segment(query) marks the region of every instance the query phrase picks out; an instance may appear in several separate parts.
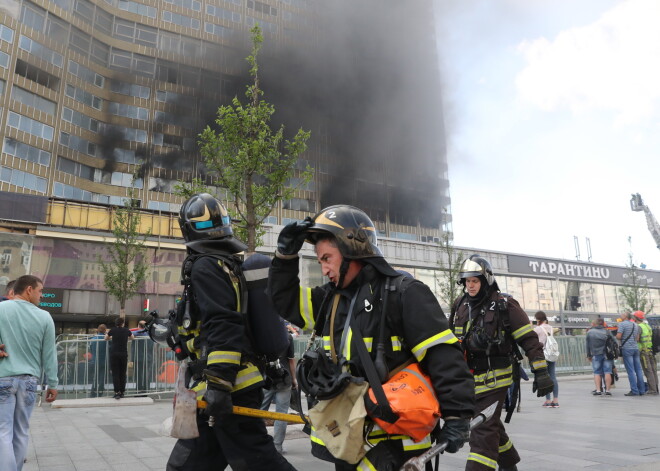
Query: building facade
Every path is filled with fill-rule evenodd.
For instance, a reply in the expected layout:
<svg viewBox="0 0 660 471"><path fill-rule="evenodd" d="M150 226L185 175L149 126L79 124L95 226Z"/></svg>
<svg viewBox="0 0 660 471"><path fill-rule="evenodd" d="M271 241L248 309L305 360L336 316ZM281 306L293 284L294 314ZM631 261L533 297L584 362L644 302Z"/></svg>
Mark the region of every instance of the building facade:
<svg viewBox="0 0 660 471"><path fill-rule="evenodd" d="M277 205L268 222L279 225L339 202L363 207L377 223L381 235L416 240L432 240L450 228L451 216L431 0L419 2L413 8L391 0L338 1L302 0L8 0L0 5L0 128L2 148L0 159L0 191L121 206L130 194L144 209L176 213L182 200L173 193L176 183L199 177L212 184L212 176L206 174L196 145L199 133L214 122L218 107L235 97L244 98L250 48L250 28L259 23L266 38L261 56L260 79L267 99L276 105L275 124L285 123L289 130L310 129L312 136L299 168L313 168L313 180L300 188L294 198ZM221 188L216 188L217 197L227 199ZM0 213L0 219L13 219L10 215ZM299 186L295 175L290 184Z"/></svg>

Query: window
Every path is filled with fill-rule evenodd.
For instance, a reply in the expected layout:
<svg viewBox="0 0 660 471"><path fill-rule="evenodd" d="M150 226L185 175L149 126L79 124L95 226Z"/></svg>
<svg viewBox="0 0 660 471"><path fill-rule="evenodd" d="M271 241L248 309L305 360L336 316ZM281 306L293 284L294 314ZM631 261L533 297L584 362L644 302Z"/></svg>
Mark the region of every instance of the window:
<svg viewBox="0 0 660 471"><path fill-rule="evenodd" d="M247 0L247 8L252 9L256 11L264 14L273 16L277 16L277 9L265 3L255 0Z"/></svg>
<svg viewBox="0 0 660 471"><path fill-rule="evenodd" d="M98 169L67 159L61 156L59 156L57 160L57 170L61 171L68 174L88 180L93 181L99 181L95 179L95 173Z"/></svg>
<svg viewBox="0 0 660 471"><path fill-rule="evenodd" d="M224 9L220 7L208 4L206 6L206 13L217 18L237 23L241 23L242 17L240 13L239 13Z"/></svg>
<svg viewBox="0 0 660 471"><path fill-rule="evenodd" d="M54 116L56 109L56 104L53 102L33 93L16 86L12 88L11 98L23 104L40 110L46 113Z"/></svg>
<svg viewBox="0 0 660 471"><path fill-rule="evenodd" d="M167 3L186 8L196 11L201 11L201 2L196 0L163 0Z"/></svg>
<svg viewBox="0 0 660 471"><path fill-rule="evenodd" d="M4 138L3 152L9 155L46 166L50 165L51 154L49 152L15 140L11 138Z"/></svg>
<svg viewBox="0 0 660 471"><path fill-rule="evenodd" d="M43 70L38 67L18 59L17 58L15 70L15 73L27 79L44 86L53 90L57 90L59 86L59 78Z"/></svg>
<svg viewBox="0 0 660 471"><path fill-rule="evenodd" d="M10 56L7 53L0 51L0 67L7 69L8 69Z"/></svg>
<svg viewBox="0 0 660 471"><path fill-rule="evenodd" d="M74 15L90 25L93 23L94 5L86 0L75 0L74 8L73 9Z"/></svg>
<svg viewBox="0 0 660 471"><path fill-rule="evenodd" d="M135 106L127 104L113 102L109 102L107 106L107 111L114 115L130 118L142 120L148 120L148 110L145 108Z"/></svg>
<svg viewBox="0 0 660 471"><path fill-rule="evenodd" d="M53 195L58 197L70 199L110 204L110 196L94 193L61 183L55 182L53 186Z"/></svg>
<svg viewBox="0 0 660 471"><path fill-rule="evenodd" d="M97 133L99 129L99 121L83 114L79 112L66 107L64 107L62 113L62 119L75 125L83 128L95 133Z"/></svg>
<svg viewBox="0 0 660 471"><path fill-rule="evenodd" d="M123 0L119 0L118 8L122 10L137 14L151 18L155 19L157 15L157 9L143 4L131 1Z"/></svg>
<svg viewBox="0 0 660 471"><path fill-rule="evenodd" d="M121 94L140 98L149 99L150 95L150 88L144 86L113 80L111 83L111 91Z"/></svg>
<svg viewBox="0 0 660 471"><path fill-rule="evenodd" d="M219 37L226 38L230 38L233 34L234 30L223 26L219 25L213 23L205 22L205 32Z"/></svg>
<svg viewBox="0 0 660 471"><path fill-rule="evenodd" d="M312 212L316 212L316 205L315 201L311 200L304 199L298 198L292 198L283 202L283 209L287 209L294 210Z"/></svg>
<svg viewBox="0 0 660 471"><path fill-rule="evenodd" d="M78 63L72 60L69 60L68 67L70 73L82 79L83 80L100 88L103 88L105 80L105 77Z"/></svg>
<svg viewBox="0 0 660 471"><path fill-rule="evenodd" d="M21 35L19 37L19 47L24 50L60 68L63 66L63 56L33 40L25 36Z"/></svg>
<svg viewBox="0 0 660 471"><path fill-rule="evenodd" d="M147 131L137 129L114 125L103 125L106 133L110 132L124 140L129 141L133 141L143 143L147 142Z"/></svg>
<svg viewBox="0 0 660 471"><path fill-rule="evenodd" d="M174 13L169 11L162 11L162 21L172 23L180 26L198 30L200 29L200 20L183 15Z"/></svg>
<svg viewBox="0 0 660 471"><path fill-rule="evenodd" d="M112 32L112 28L114 16L101 8L97 8L95 13L94 26L95 29L111 37Z"/></svg>
<svg viewBox="0 0 660 471"><path fill-rule="evenodd" d="M142 189L143 185L142 183L142 179L134 179L134 175L129 173L117 172L112 172L110 184L115 186L132 187Z"/></svg>
<svg viewBox="0 0 660 471"><path fill-rule="evenodd" d="M60 133L59 143L64 146L85 154L96 157L97 152L97 148L96 144L89 141L83 138L63 132Z"/></svg>
<svg viewBox="0 0 660 471"><path fill-rule="evenodd" d="M16 186L25 188L42 193L46 193L47 185L47 179L19 170L6 167L0 167L0 180Z"/></svg>
<svg viewBox="0 0 660 471"><path fill-rule="evenodd" d="M26 2L23 6L21 12L20 21L27 26L39 32L43 32L45 23L46 11L30 2Z"/></svg>
<svg viewBox="0 0 660 471"><path fill-rule="evenodd" d="M53 127L47 125L22 115L10 111L8 117L7 125L14 128L47 140L52 142L54 130Z"/></svg>
<svg viewBox="0 0 660 471"><path fill-rule="evenodd" d="M82 89L72 86L74 85L66 84L66 95L71 98L79 102L92 107L98 110L102 110L102 99Z"/></svg>
<svg viewBox="0 0 660 471"><path fill-rule="evenodd" d="M13 43L14 37L14 30L5 25L0 25L0 40L5 41L9 43Z"/></svg>

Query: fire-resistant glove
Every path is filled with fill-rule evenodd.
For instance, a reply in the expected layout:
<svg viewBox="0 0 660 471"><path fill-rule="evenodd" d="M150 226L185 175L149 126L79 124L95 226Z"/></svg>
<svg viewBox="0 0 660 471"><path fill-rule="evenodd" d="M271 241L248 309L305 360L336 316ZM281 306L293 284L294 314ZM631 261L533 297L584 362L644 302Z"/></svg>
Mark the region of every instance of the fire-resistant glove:
<svg viewBox="0 0 660 471"><path fill-rule="evenodd" d="M554 388L554 384L548 372L547 368L541 368L534 370L535 377L533 383L533 392L537 392L537 397L541 397L546 395L552 392Z"/></svg>
<svg viewBox="0 0 660 471"><path fill-rule="evenodd" d="M207 404L206 409L207 415L216 418L232 414L233 408L232 400L230 391L222 389L217 389L210 386L205 393L204 398Z"/></svg>
<svg viewBox="0 0 660 471"><path fill-rule="evenodd" d="M287 256L296 255L301 249L307 235L307 231L313 223L312 218L308 217L302 221L295 221L288 224L282 229L278 237L277 250L281 255Z"/></svg>
<svg viewBox="0 0 660 471"><path fill-rule="evenodd" d="M438 442L447 441L446 451L450 453L456 453L463 446L465 442L469 440L470 420L469 418L447 418L438 435Z"/></svg>

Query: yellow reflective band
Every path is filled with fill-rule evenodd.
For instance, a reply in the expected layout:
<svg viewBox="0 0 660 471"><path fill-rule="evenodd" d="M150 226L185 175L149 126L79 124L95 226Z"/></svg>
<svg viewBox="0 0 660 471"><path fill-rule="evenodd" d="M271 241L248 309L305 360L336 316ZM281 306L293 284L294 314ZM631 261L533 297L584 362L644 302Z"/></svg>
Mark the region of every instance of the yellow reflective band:
<svg viewBox="0 0 660 471"><path fill-rule="evenodd" d="M223 363L233 364L240 365L241 356L241 352L223 351L213 351L208 355L207 365Z"/></svg>
<svg viewBox="0 0 660 471"><path fill-rule="evenodd" d="M206 382L201 381L203 382L200 382L191 389L196 392L196 400L202 400L205 394L207 389L206 386Z"/></svg>
<svg viewBox="0 0 660 471"><path fill-rule="evenodd" d="M324 350L329 351L331 350L330 336L324 336L322 340L323 342L323 346Z"/></svg>
<svg viewBox="0 0 660 471"><path fill-rule="evenodd" d="M533 370L535 370L541 368L547 368L547 364L545 360L545 359L541 360L538 360L533 362L532 365L531 364Z"/></svg>
<svg viewBox="0 0 660 471"><path fill-rule="evenodd" d="M344 350L343 354L344 356L348 361L351 357L351 351L350 349L352 337L352 330L349 326L349 329L346 338L346 343L344 347Z"/></svg>
<svg viewBox="0 0 660 471"><path fill-rule="evenodd" d="M455 334L462 335L464 327L462 326L456 326L454 330L455 332Z"/></svg>
<svg viewBox="0 0 660 471"><path fill-rule="evenodd" d="M397 336L393 336L391 337L392 349L394 351L401 351L401 349L402 345L399 337Z"/></svg>
<svg viewBox="0 0 660 471"><path fill-rule="evenodd" d="M512 333L513 338L517 340L518 339L528 333L532 332L533 328L531 324L528 324L518 329Z"/></svg>
<svg viewBox="0 0 660 471"><path fill-rule="evenodd" d="M237 305L237 309L236 307L237 312L241 313L241 303L240 288L239 284L237 280L235 282L234 277L230 277L232 280L232 284L236 295Z"/></svg>
<svg viewBox="0 0 660 471"><path fill-rule="evenodd" d="M475 394L478 394L509 386L513 384L512 373L512 365L506 368L492 370L485 373L474 376L475 386Z"/></svg>
<svg viewBox="0 0 660 471"><path fill-rule="evenodd" d="M402 443L404 451L410 451L431 448L432 444L430 435L428 435L420 441L416 443L412 439L408 438L404 439Z"/></svg>
<svg viewBox="0 0 660 471"><path fill-rule="evenodd" d="M315 430L312 425L312 429L310 435L310 440L315 443L320 445L325 446L325 444L316 434L316 430Z"/></svg>
<svg viewBox="0 0 660 471"><path fill-rule="evenodd" d="M427 350L433 346L445 343L449 344L456 343L458 340L451 331L449 328L421 342L416 346L412 350L412 352L419 362L421 362L425 355Z"/></svg>
<svg viewBox="0 0 660 471"><path fill-rule="evenodd" d="M376 469L370 461L365 457L360 461L360 462L356 468L359 471L377 471Z"/></svg>
<svg viewBox="0 0 660 471"><path fill-rule="evenodd" d="M300 287L300 297L299 304L300 314L305 324L302 326L303 330L307 329L311 329L314 325L314 317L312 299L312 292L311 288Z"/></svg>
<svg viewBox="0 0 660 471"><path fill-rule="evenodd" d="M470 453L468 457L468 461L474 461L484 465L491 468L496 469L497 467L497 462L485 456L475 453Z"/></svg>
<svg viewBox="0 0 660 471"><path fill-rule="evenodd" d="M195 337L193 337L186 342L186 347L188 351L197 355L200 352L194 347L194 343Z"/></svg>
<svg viewBox="0 0 660 471"><path fill-rule="evenodd" d="M364 337L363 339L367 349L370 353L372 351L373 343L373 338L371 337Z"/></svg>
<svg viewBox="0 0 660 471"><path fill-rule="evenodd" d="M242 370L238 372L236 379L235 384L232 390L234 392L263 381L263 378L257 367L249 363L248 362Z"/></svg>
<svg viewBox="0 0 660 471"><path fill-rule="evenodd" d="M499 453L503 453L507 451L513 447L511 440L508 440L506 443L498 448Z"/></svg>

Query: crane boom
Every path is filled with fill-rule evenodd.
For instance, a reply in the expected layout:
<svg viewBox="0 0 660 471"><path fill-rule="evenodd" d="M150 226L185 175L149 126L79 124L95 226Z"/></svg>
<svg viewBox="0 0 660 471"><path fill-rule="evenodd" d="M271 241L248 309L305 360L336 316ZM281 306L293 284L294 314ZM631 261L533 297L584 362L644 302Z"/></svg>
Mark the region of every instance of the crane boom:
<svg viewBox="0 0 660 471"><path fill-rule="evenodd" d="M631 210L634 211L644 211L646 219L648 228L657 246L660 250L660 225L656 219L653 215L651 211L643 202L641 195L638 193L632 195L630 202Z"/></svg>

